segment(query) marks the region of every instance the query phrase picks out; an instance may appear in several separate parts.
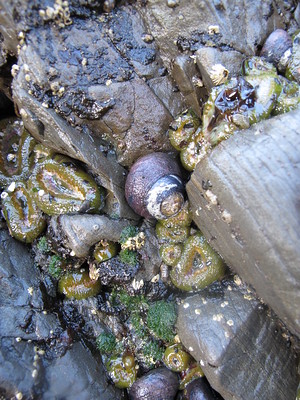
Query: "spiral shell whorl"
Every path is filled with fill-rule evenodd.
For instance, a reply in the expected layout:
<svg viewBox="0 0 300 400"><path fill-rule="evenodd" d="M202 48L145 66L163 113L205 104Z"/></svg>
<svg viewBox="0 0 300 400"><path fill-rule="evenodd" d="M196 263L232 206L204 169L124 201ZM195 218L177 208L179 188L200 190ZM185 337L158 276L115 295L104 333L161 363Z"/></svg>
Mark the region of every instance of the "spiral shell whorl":
<svg viewBox="0 0 300 400"><path fill-rule="evenodd" d="M178 212L182 207L184 200L184 186L181 180L181 174L179 166L173 158L167 154L163 153L151 153L151 154L141 157L132 167L126 181L125 190L125 195L129 204L134 210L138 214L146 218L154 217L158 219L163 219Z"/></svg>

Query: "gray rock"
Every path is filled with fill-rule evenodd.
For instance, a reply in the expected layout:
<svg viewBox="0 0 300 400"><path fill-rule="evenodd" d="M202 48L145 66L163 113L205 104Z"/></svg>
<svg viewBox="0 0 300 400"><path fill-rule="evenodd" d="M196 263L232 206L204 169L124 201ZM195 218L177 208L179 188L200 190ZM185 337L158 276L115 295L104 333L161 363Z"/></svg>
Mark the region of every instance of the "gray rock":
<svg viewBox="0 0 300 400"><path fill-rule="evenodd" d="M201 101L207 94L207 90L203 86L203 82L197 69L196 64L192 58L186 55L181 55L176 57L171 66L171 73L179 88L185 99L187 104L200 116L202 114L201 109ZM179 110L182 111L183 109Z"/></svg>
<svg viewBox="0 0 300 400"><path fill-rule="evenodd" d="M77 257L86 257L89 253L91 247L102 239L118 242L119 241L122 230L129 225L129 222L125 220L114 220L102 215L97 215L79 214L77 215L63 215L52 218L49 226L54 236L54 240L58 241L67 248L74 252Z"/></svg>
<svg viewBox="0 0 300 400"><path fill-rule="evenodd" d="M244 55L234 50L223 52L218 49L210 47L203 47L196 51L196 59L202 78L204 86L209 90L215 85L213 81L211 76L214 65L220 64L224 67L229 71L229 77L237 76L240 75L241 69L241 65Z"/></svg>
<svg viewBox="0 0 300 400"><path fill-rule="evenodd" d="M25 7L32 8L32 3L28 4L24 2L19 5L19 13L26 13L25 25L27 31L22 41L18 58L19 70L13 86L14 96L19 109L23 109L28 115L30 110L42 124L46 125L48 121L26 99L32 96L39 105L53 110L74 127L80 130L81 137L90 136L98 145L102 143L115 149L119 163L129 166L140 156L156 150L172 150L167 138L164 134L172 117L162 102L148 86L146 80L159 77L162 64L157 54L155 42L143 39L147 30L140 16L132 6L120 7L108 15L102 15L100 19L89 9L85 9L84 19L80 13L81 7L75 2L68 26L62 26L56 18L52 24L48 24L34 11L30 14L24 11ZM12 23L19 29L20 22L11 16L15 3L0 11L0 20L3 25L3 36L6 31L6 23ZM66 142L63 146L61 135L55 140L61 142L65 152L71 151ZM58 133L50 125L49 130L54 138ZM46 5L40 4L40 11L46 13ZM13 50L15 46L8 41L3 42ZM28 121L24 118L25 125L29 127ZM47 138L37 137L43 141Z"/></svg>
<svg viewBox="0 0 300 400"><path fill-rule="evenodd" d="M121 391L116 389L108 384L106 377L104 373L102 364L100 358L96 359L88 349L81 343L77 341L65 355L55 360L52 365L45 369L45 373L44 378L47 383L47 388L43 393L43 399L47 400L51 400L55 398L63 398L67 400L94 400L98 399L109 400L121 399Z"/></svg>
<svg viewBox="0 0 300 400"><path fill-rule="evenodd" d="M221 143L202 161L198 165L187 186L187 193L192 206L194 220L211 244L222 256L228 265L240 275L245 281L253 286L258 293L287 325L292 332L300 335L300 308L294 305L300 303L300 253L299 242L300 238L299 225L300 218L298 193L300 186L299 165L300 161L298 149L300 145L299 125L300 109L254 125L248 130L238 132L227 140Z"/></svg>
<svg viewBox="0 0 300 400"><path fill-rule="evenodd" d="M273 0L249 2L243 3L237 0L233 1L212 2L208 0L201 1L195 0L180 0L176 8L167 7L167 2L158 0L149 0L146 7L141 7L141 12L159 48L161 57L166 67L171 70L171 63L178 55L178 51L189 52L191 53L203 46L217 47L223 50L235 50L246 55L254 55L258 45L262 45L269 33L278 27L283 27L285 22L284 15L277 13L280 5ZM219 26L215 34L209 31L209 26Z"/></svg>
<svg viewBox="0 0 300 400"><path fill-rule="evenodd" d="M200 364L206 376L213 388L217 391L227 400L253 400L270 399L285 400L294 398L298 382L296 354L289 341L287 332L283 330L268 308L257 299L252 291L241 283L239 278L235 275L235 281L229 280L214 284L195 295L185 299L179 307L177 325L178 333L183 345L187 347L193 356Z"/></svg>
<svg viewBox="0 0 300 400"><path fill-rule="evenodd" d="M108 384L104 372L102 363L80 342L75 343L71 346L72 338L62 325L57 311L52 313L49 308L53 306L44 286L41 274L38 268L33 265L33 261L26 246L11 238L7 232L2 230L0 234L0 313L1 317L0 326L0 394L6 398L18 398L17 395L27 399L34 398L52 399L56 398L75 399L97 399L114 400L121 397L121 392Z"/></svg>

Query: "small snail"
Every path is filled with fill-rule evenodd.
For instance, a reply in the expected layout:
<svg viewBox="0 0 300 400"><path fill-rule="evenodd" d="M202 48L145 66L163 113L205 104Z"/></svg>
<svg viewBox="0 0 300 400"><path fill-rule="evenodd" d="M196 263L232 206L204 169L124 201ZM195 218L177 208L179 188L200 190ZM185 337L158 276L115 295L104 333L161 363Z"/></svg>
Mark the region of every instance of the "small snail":
<svg viewBox="0 0 300 400"><path fill-rule="evenodd" d="M272 62L282 73L286 67L292 52L292 39L287 32L282 29L277 29L271 33L264 44L260 54L260 56L265 58L267 61Z"/></svg>
<svg viewBox="0 0 300 400"><path fill-rule="evenodd" d="M154 217L157 219L165 219L178 213L181 209L184 203L184 188L179 167L174 159L167 154L157 152L141 157L132 167L126 181L125 190L125 195L128 202L131 207L138 214L146 218Z"/></svg>

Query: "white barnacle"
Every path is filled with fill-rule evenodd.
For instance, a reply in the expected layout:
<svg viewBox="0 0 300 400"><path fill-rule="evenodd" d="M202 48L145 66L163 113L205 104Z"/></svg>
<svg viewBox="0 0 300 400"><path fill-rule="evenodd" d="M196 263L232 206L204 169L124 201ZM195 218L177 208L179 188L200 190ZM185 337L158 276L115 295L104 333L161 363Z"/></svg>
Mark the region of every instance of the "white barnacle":
<svg viewBox="0 0 300 400"><path fill-rule="evenodd" d="M144 281L142 279L139 281L134 278L131 284L134 290L138 290L144 286Z"/></svg>
<svg viewBox="0 0 300 400"><path fill-rule="evenodd" d="M234 275L234 281L237 286L240 286L242 283L241 279L238 275Z"/></svg>
<svg viewBox="0 0 300 400"><path fill-rule="evenodd" d="M35 369L33 370L31 375L33 376L31 377L35 379L36 377L37 379L38 373L37 369Z"/></svg>
<svg viewBox="0 0 300 400"><path fill-rule="evenodd" d="M214 64L211 69L209 73L209 75L214 85L218 86L226 82L228 78L229 72L222 64Z"/></svg>
<svg viewBox="0 0 300 400"><path fill-rule="evenodd" d="M19 111L21 117L25 119L29 116L28 115L25 109L23 108L22 107Z"/></svg>
<svg viewBox="0 0 300 400"><path fill-rule="evenodd" d="M160 275L158 274L154 276L153 277L151 280L152 283L157 283L159 281Z"/></svg>
<svg viewBox="0 0 300 400"><path fill-rule="evenodd" d="M221 216L222 220L228 224L230 224L232 221L232 217L230 213L225 209L222 213Z"/></svg>
<svg viewBox="0 0 300 400"><path fill-rule="evenodd" d="M210 25L208 28L208 34L211 35L218 34L220 32L220 28L219 25Z"/></svg>
<svg viewBox="0 0 300 400"><path fill-rule="evenodd" d="M33 294L34 288L33 287L29 287L27 290L27 291L31 297Z"/></svg>
<svg viewBox="0 0 300 400"><path fill-rule="evenodd" d="M89 276L91 280L98 280L100 276L100 268L97 268L95 264L91 264L89 267Z"/></svg>
<svg viewBox="0 0 300 400"><path fill-rule="evenodd" d="M214 205L217 205L218 204L218 200L216 195L210 190L206 190L205 192L205 196L209 202L210 203Z"/></svg>
<svg viewBox="0 0 300 400"><path fill-rule="evenodd" d="M2 192L0 197L2 198L0 199L5 199L8 195L9 194L5 191Z"/></svg>
<svg viewBox="0 0 300 400"><path fill-rule="evenodd" d="M14 64L11 69L11 73L12 77L16 77L17 74L20 68L19 67L17 64Z"/></svg>
<svg viewBox="0 0 300 400"><path fill-rule="evenodd" d="M7 158L7 161L10 162L15 160L16 159L16 155L12 153L9 153L6 158Z"/></svg>

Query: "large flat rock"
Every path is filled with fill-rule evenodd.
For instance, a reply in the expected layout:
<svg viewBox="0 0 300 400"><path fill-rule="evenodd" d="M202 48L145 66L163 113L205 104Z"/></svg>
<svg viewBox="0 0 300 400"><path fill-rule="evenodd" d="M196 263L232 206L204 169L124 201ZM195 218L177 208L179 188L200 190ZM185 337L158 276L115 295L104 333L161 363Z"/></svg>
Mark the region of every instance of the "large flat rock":
<svg viewBox="0 0 300 400"><path fill-rule="evenodd" d="M300 130L299 125L300 109L254 125L248 130L238 132L227 140L221 143L202 161L198 164L187 186L187 192L193 211L193 219L210 243L222 256L228 265L240 275L244 280L255 288L259 296L263 298L295 334L300 335L300 246L300 215L299 200L300 178Z"/></svg>
<svg viewBox="0 0 300 400"><path fill-rule="evenodd" d="M0 394L2 399L18 398L29 399L36 398L48 400L61 399L72 400L76 399L87 400L99 399L104 400L114 400L121 397L121 391L108 384L101 360L95 357L82 342L72 342L72 334L64 328L61 316L56 312L51 312L51 299L47 293L44 280L39 270L33 263L28 247L10 237L7 231L0 231L0 381Z"/></svg>
<svg viewBox="0 0 300 400"><path fill-rule="evenodd" d="M291 345L288 335L271 313L268 307L260 302L250 290L242 284L239 277L235 276L235 281L227 280L222 283L215 283L208 288L193 296L186 298L179 307L177 325L179 336L182 342L200 364L206 376L213 388L219 392L226 400L253 400L272 399L281 400L294 399L298 382L296 354Z"/></svg>

